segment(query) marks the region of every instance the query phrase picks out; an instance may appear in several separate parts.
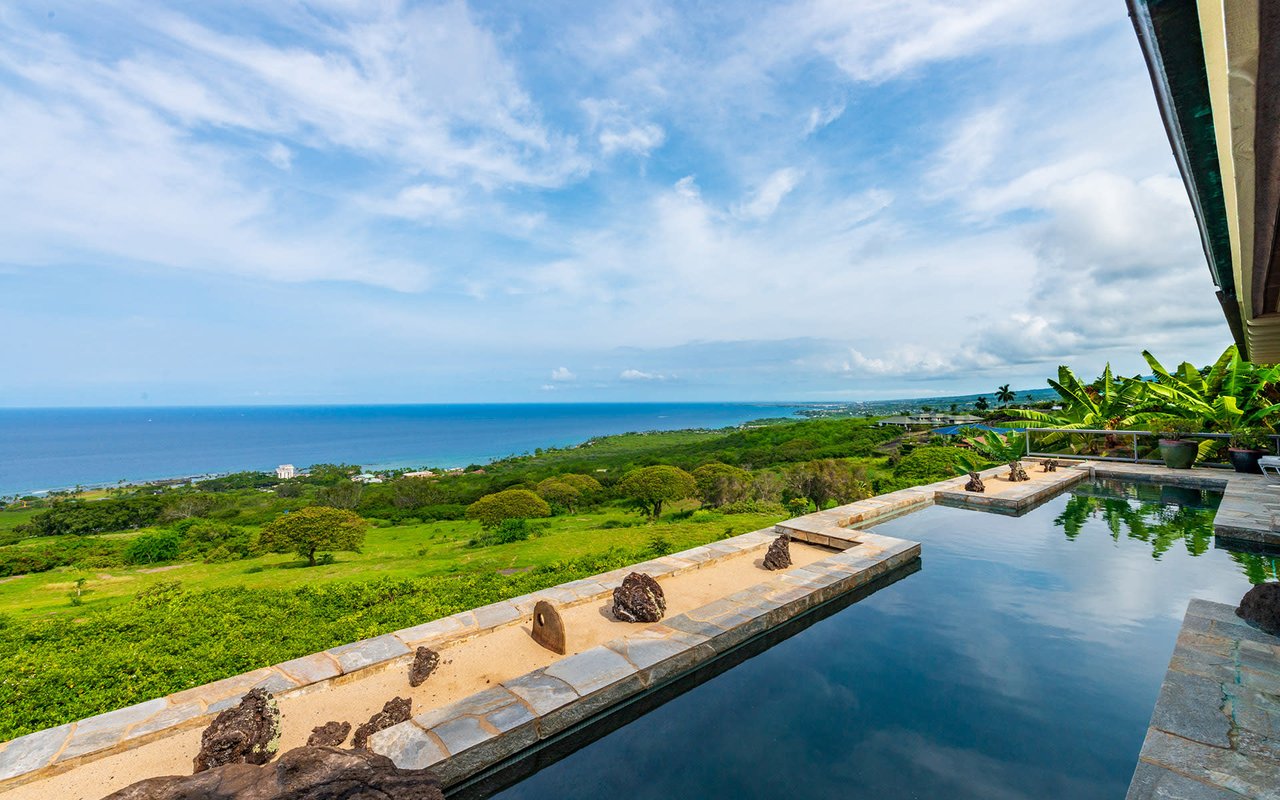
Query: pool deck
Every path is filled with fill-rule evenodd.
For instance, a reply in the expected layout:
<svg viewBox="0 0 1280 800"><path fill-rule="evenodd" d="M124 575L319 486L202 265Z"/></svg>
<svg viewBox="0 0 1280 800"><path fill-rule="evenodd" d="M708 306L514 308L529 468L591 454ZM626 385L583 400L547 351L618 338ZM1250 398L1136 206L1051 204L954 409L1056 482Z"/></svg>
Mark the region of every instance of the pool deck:
<svg viewBox="0 0 1280 800"><path fill-rule="evenodd" d="M1193 599L1188 608L1127 795L1127 800L1149 800L1177 798L1188 800L1280 799L1280 640L1244 623L1228 605Z"/></svg>

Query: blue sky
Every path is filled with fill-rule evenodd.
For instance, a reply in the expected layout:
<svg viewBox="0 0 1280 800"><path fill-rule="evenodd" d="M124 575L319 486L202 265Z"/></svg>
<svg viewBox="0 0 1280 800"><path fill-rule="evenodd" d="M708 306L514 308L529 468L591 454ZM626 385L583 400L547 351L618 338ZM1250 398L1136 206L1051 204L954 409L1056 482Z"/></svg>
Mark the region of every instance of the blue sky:
<svg viewBox="0 0 1280 800"><path fill-rule="evenodd" d="M1061 362L1093 374L1109 359L1121 372L1139 372L1144 346L1168 361L1210 361L1229 341L1123 2L1094 0L1060 4L1026 0L811 0L789 3L243 3L154 4L105 1L6 4L0 11L0 353L8 367L0 384L0 405L867 399L1039 387Z"/></svg>

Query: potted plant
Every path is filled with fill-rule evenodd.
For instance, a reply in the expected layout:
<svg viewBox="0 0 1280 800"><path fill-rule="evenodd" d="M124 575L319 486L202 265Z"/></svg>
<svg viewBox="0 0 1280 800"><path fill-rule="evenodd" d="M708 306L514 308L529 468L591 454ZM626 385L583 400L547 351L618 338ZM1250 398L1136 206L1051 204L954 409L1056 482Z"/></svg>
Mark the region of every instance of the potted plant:
<svg viewBox="0 0 1280 800"><path fill-rule="evenodd" d="M1270 441L1261 430L1250 428L1243 428L1234 431L1229 443L1228 455L1231 463L1236 472L1260 474L1259 459L1266 454Z"/></svg>
<svg viewBox="0 0 1280 800"><path fill-rule="evenodd" d="M1196 460L1198 453L1198 443L1190 438L1191 434L1186 430L1186 424L1178 420L1172 420L1153 426L1153 432L1159 436L1159 450L1166 467L1173 469L1189 469Z"/></svg>

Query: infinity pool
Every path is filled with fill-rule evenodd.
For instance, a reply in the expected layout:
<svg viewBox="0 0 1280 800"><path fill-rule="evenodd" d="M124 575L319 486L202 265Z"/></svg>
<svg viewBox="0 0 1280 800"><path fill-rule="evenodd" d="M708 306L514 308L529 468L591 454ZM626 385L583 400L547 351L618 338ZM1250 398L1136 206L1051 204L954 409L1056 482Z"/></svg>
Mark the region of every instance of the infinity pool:
<svg viewBox="0 0 1280 800"><path fill-rule="evenodd" d="M877 532L923 542L923 567L626 723L494 796L504 798L939 798L980 800L1124 797L1189 597L1236 603L1252 581L1276 577L1274 558L1214 548L1212 517L1220 498L1212 493L1166 487L1088 482L1019 518L935 506L879 525Z"/></svg>

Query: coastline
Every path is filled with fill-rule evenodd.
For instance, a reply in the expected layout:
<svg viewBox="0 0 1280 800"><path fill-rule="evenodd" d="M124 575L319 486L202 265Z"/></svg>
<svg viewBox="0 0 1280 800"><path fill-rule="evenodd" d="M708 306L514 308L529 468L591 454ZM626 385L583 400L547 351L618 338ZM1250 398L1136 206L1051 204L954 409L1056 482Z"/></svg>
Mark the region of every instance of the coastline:
<svg viewBox="0 0 1280 800"><path fill-rule="evenodd" d="M0 461L0 496L45 496L54 492L205 480L244 471L269 471L282 462L302 467L322 463L354 463L372 471L425 467L446 469L488 464L541 450L575 447L599 437L694 431L719 431L768 420L803 421L802 411L818 404L749 402L745 403L524 404L383 406L219 407L144 409L55 409L23 410L51 417L47 424L55 428L68 416L75 420L70 452L38 455L47 459L85 460L85 454L99 462L77 472L83 480L68 477L44 482L40 489L18 477L25 451L37 452L48 443L39 430L25 437L14 437L18 424L4 425L16 412L12 409L0 410L0 446L0 453L13 453ZM112 459L111 441L131 435L121 419L132 425L132 435L140 439L152 436L153 419L168 427L158 438L159 448L184 446L184 422L210 436L209 428L225 427L228 438L239 428L258 433L268 424L280 444L245 447L204 460L198 442L186 459L190 469L152 468L149 461L134 456L105 467ZM102 479L104 467L125 476L116 480ZM157 452L157 461L173 460L174 452ZM310 460L290 455L308 449L315 454ZM290 425L298 429L292 447L287 434ZM405 452L405 440L417 442L414 453ZM651 427L631 427L641 418ZM788 412L774 415L760 413L769 409ZM5 439L26 438L13 445ZM688 424L704 419L709 424Z"/></svg>

